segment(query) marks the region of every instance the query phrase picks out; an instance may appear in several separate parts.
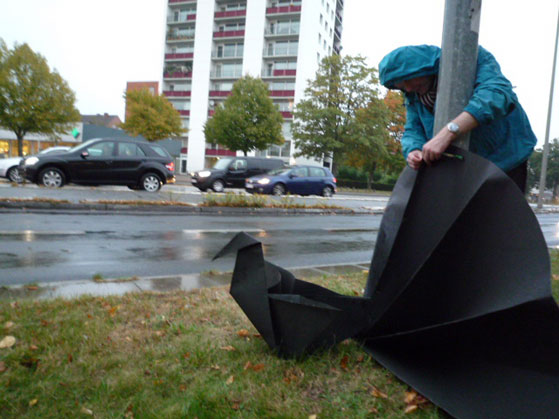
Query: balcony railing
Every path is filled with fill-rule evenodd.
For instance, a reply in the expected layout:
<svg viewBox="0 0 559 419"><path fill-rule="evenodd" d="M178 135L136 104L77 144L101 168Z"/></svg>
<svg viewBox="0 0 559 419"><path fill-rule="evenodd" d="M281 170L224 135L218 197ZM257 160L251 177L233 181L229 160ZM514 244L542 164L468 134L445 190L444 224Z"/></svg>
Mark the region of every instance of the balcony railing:
<svg viewBox="0 0 559 419"><path fill-rule="evenodd" d="M179 23L188 23L192 22L196 20L196 14L190 14L186 16L186 19L180 19L169 18L167 21L168 24Z"/></svg>
<svg viewBox="0 0 559 419"><path fill-rule="evenodd" d="M220 70L222 71L213 71L210 73L210 77L215 78L240 78L242 75L242 70L234 71L226 71Z"/></svg>
<svg viewBox="0 0 559 419"><path fill-rule="evenodd" d="M231 91L223 91L211 90L213 91L209 91L209 96L212 97L225 97L230 95L231 93Z"/></svg>
<svg viewBox="0 0 559 419"><path fill-rule="evenodd" d="M169 0L169 4L180 3L194 3L197 1L195 0Z"/></svg>
<svg viewBox="0 0 559 419"><path fill-rule="evenodd" d="M267 8L266 10L266 14L278 14L293 13L297 13L301 11L301 6L299 5L292 5L290 6L284 6Z"/></svg>
<svg viewBox="0 0 559 419"><path fill-rule="evenodd" d="M273 70L264 69L261 74L262 77L296 77L296 71L295 69L291 69Z"/></svg>
<svg viewBox="0 0 559 419"><path fill-rule="evenodd" d="M243 53L241 52L237 52L233 55L231 55L231 53L224 51L220 53L217 51L213 51L212 54L212 58L216 58L235 59L242 59L243 57Z"/></svg>
<svg viewBox="0 0 559 419"><path fill-rule="evenodd" d="M172 91L163 91L163 93L165 96L172 97L190 97L191 95L191 91L186 91L174 90Z"/></svg>
<svg viewBox="0 0 559 419"><path fill-rule="evenodd" d="M212 149L206 148L205 151L205 155L208 156L236 156L236 152L234 151L227 150L223 149Z"/></svg>
<svg viewBox="0 0 559 419"><path fill-rule="evenodd" d="M288 119L292 119L293 117L293 116L292 112L286 111L280 111L281 114L283 118Z"/></svg>
<svg viewBox="0 0 559 419"><path fill-rule="evenodd" d="M165 55L165 59L189 59L193 58L193 53L166 53Z"/></svg>
<svg viewBox="0 0 559 419"><path fill-rule="evenodd" d="M239 17L246 16L246 9L243 10L228 11L224 11L216 12L215 11L214 18L224 18Z"/></svg>
<svg viewBox="0 0 559 419"><path fill-rule="evenodd" d="M184 72L177 71L173 72L164 72L164 78L192 78L192 72Z"/></svg>
<svg viewBox="0 0 559 419"><path fill-rule="evenodd" d="M179 114L182 116L189 116L190 114L190 110L179 110Z"/></svg>
<svg viewBox="0 0 559 419"><path fill-rule="evenodd" d="M299 48L272 48L266 47L268 48L264 48L263 55L266 57L291 56L296 56L297 54L297 49Z"/></svg>
<svg viewBox="0 0 559 419"><path fill-rule="evenodd" d="M295 95L295 91L293 90L270 90L269 92L269 96L276 97L294 97Z"/></svg>
<svg viewBox="0 0 559 419"><path fill-rule="evenodd" d="M214 38L218 38L237 37L244 37L245 33L245 32L244 28L243 30L224 31L214 32L213 34Z"/></svg>
<svg viewBox="0 0 559 419"><path fill-rule="evenodd" d="M193 30L191 33L179 34L167 34L166 39L168 41L183 41L194 40L195 34Z"/></svg>
<svg viewBox="0 0 559 419"><path fill-rule="evenodd" d="M266 28L265 33L267 35L287 36L288 35L299 35L300 31L299 32L299 28L287 28L289 29L277 28L272 29L270 28Z"/></svg>

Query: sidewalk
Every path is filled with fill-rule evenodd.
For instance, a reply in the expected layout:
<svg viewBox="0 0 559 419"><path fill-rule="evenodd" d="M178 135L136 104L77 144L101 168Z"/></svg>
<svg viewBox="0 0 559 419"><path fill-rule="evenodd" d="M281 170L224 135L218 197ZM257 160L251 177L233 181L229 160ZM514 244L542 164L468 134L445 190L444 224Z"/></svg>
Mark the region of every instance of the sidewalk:
<svg viewBox="0 0 559 419"><path fill-rule="evenodd" d="M133 292L157 292L188 291L201 288L228 285L231 280L231 272L216 272L212 271L195 274L168 276L120 278L93 280L68 281L28 285L6 286L0 287L0 301L24 299L76 298L82 295L104 296L113 295L121 295ZM340 275L365 271L369 269L369 262L361 262L363 263L319 266L310 266L287 269L298 278L328 275Z"/></svg>

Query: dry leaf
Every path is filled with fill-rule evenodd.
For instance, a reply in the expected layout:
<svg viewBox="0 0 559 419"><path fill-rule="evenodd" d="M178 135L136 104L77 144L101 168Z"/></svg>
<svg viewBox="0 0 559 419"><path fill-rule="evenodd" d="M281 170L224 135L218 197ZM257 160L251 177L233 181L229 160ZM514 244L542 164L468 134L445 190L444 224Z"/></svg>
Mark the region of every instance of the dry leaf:
<svg viewBox="0 0 559 419"><path fill-rule="evenodd" d="M374 408L376 407L371 407L373 408L370 408L368 412L371 414L376 414L378 413L378 409Z"/></svg>
<svg viewBox="0 0 559 419"><path fill-rule="evenodd" d="M92 416L93 415L93 411L85 407L82 407L80 411L83 414Z"/></svg>
<svg viewBox="0 0 559 419"><path fill-rule="evenodd" d="M36 286L27 286L26 289L30 291L34 291L38 289L38 287Z"/></svg>
<svg viewBox="0 0 559 419"><path fill-rule="evenodd" d="M12 347L15 343L16 342L16 338L12 336L5 336L0 342L0 349L8 348Z"/></svg>
<svg viewBox="0 0 559 419"><path fill-rule="evenodd" d="M4 361L0 361L0 373L6 372L7 368Z"/></svg>
<svg viewBox="0 0 559 419"><path fill-rule="evenodd" d="M265 364L261 363L257 364L254 364L254 365L249 361L248 360L244 367L244 370L250 369L256 372L263 370L265 368Z"/></svg>
<svg viewBox="0 0 559 419"><path fill-rule="evenodd" d="M229 351L234 351L237 349L230 345L227 346L225 346L221 347L222 350Z"/></svg>
<svg viewBox="0 0 559 419"><path fill-rule="evenodd" d="M29 402L29 406L33 406L37 404L38 400L39 399L34 399Z"/></svg>
<svg viewBox="0 0 559 419"><path fill-rule="evenodd" d="M190 358L190 354L191 353L187 352L181 356L186 359Z"/></svg>
<svg viewBox="0 0 559 419"><path fill-rule="evenodd" d="M418 406L414 404L410 404L412 405L409 405L405 408L404 413L407 414L411 413L418 409Z"/></svg>
<svg viewBox="0 0 559 419"><path fill-rule="evenodd" d="M413 402L417 396L417 394L416 392L412 390L413 391L405 392L405 396L404 400L406 404L409 404Z"/></svg>
<svg viewBox="0 0 559 419"><path fill-rule="evenodd" d="M309 415L308 419L317 419L317 414L311 414L313 415Z"/></svg>
<svg viewBox="0 0 559 419"><path fill-rule="evenodd" d="M233 375L231 376L226 380L226 384L229 385L233 383L234 381L234 377Z"/></svg>
<svg viewBox="0 0 559 419"><path fill-rule="evenodd" d="M68 359L68 363L72 363L73 361L73 356L72 354L68 354L67 359Z"/></svg>
<svg viewBox="0 0 559 419"><path fill-rule="evenodd" d="M187 385L183 384L182 383L179 387L179 390L183 392L187 390Z"/></svg>
<svg viewBox="0 0 559 419"><path fill-rule="evenodd" d="M11 308L17 308L18 306L18 305L17 301L12 302L10 304Z"/></svg>
<svg viewBox="0 0 559 419"><path fill-rule="evenodd" d="M358 356L356 360L359 364L360 363L364 361L364 355L362 354Z"/></svg>
<svg viewBox="0 0 559 419"><path fill-rule="evenodd" d="M346 355L341 359L340 363L340 367L345 370L347 370L348 366L349 357Z"/></svg>
<svg viewBox="0 0 559 419"><path fill-rule="evenodd" d="M244 370L245 370L251 367L252 365L253 364L249 361L247 361L247 362L244 366Z"/></svg>
<svg viewBox="0 0 559 419"><path fill-rule="evenodd" d="M373 397L386 399L388 398L387 394L384 393L378 389L374 387L372 391L371 390L371 394Z"/></svg>
<svg viewBox="0 0 559 419"><path fill-rule="evenodd" d="M220 368L220 366L216 364L213 365L212 364L210 368L214 370L219 370Z"/></svg>
<svg viewBox="0 0 559 419"><path fill-rule="evenodd" d="M237 333L239 337L243 337L245 338L250 336L250 334L247 329L242 329L237 332Z"/></svg>
<svg viewBox="0 0 559 419"><path fill-rule="evenodd" d="M31 344L29 348L30 350L35 351L39 349L36 345L32 344Z"/></svg>

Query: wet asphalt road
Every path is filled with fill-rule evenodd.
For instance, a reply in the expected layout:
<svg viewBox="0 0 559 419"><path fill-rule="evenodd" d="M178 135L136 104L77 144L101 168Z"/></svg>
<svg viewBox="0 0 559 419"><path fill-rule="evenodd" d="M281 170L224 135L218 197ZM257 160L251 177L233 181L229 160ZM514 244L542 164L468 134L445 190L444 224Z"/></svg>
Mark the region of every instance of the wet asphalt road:
<svg viewBox="0 0 559 419"><path fill-rule="evenodd" d="M273 217L254 216L234 217L221 216L133 215L87 215L10 213L0 215L0 284L4 285L90 279L96 274L109 278L197 273L209 270L232 270L234 261L233 255L211 262L212 257L239 231L246 231L263 242L267 260L287 268L370 261L381 216L295 216Z"/></svg>

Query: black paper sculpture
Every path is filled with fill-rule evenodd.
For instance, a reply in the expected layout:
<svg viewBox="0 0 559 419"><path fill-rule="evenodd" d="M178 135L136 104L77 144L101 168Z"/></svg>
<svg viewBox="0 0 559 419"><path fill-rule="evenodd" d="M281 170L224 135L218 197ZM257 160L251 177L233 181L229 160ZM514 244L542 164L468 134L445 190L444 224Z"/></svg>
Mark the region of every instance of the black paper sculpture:
<svg viewBox="0 0 559 419"><path fill-rule="evenodd" d="M445 158L433 166L416 171L406 168L395 186L379 230L364 297L346 297L297 279L283 269L264 261L260 243L244 234L237 235L223 251L239 250L230 292L272 348L276 348L284 355L296 355L352 337L360 340L373 357L400 378L453 416L464 418L559 418L559 309L551 296L549 254L537 220L516 185L492 163L467 151L451 148L450 152L462 158Z"/></svg>

